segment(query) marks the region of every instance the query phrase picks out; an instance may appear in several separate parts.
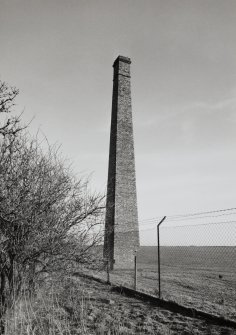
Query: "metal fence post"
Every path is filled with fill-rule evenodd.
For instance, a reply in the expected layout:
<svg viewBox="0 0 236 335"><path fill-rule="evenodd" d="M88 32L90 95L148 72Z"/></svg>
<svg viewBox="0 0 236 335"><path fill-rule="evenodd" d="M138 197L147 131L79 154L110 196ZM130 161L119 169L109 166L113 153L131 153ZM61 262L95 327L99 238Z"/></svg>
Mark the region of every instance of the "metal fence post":
<svg viewBox="0 0 236 335"><path fill-rule="evenodd" d="M106 263L107 267L107 283L110 284L110 265L109 258L107 258L107 265Z"/></svg>
<svg viewBox="0 0 236 335"><path fill-rule="evenodd" d="M159 228L161 224L166 218L166 217L165 215L159 223L158 222L157 229L157 244L158 260L158 286L159 296L159 300L161 297L161 277L160 260L160 237Z"/></svg>
<svg viewBox="0 0 236 335"><path fill-rule="evenodd" d="M138 289L137 288L137 255L135 250L134 257L134 290Z"/></svg>

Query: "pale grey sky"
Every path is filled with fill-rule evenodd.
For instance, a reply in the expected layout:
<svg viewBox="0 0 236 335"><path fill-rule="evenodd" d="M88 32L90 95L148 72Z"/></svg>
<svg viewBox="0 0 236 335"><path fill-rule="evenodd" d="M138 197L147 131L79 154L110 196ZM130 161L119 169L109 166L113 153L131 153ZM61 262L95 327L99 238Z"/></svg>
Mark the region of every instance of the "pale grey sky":
<svg viewBox="0 0 236 335"><path fill-rule="evenodd" d="M31 127L34 132L39 127L46 135L50 143L62 143L62 152L73 161L76 173L93 173L92 184L100 191L106 190L112 89L112 63L118 55L131 56L133 114L134 126L139 217L143 219L156 216L223 208L235 207L236 191L236 57L236 0L115 0L0 0L0 11L1 79L19 88L18 110L24 109L24 121L35 117ZM143 244L154 243L153 230L142 235Z"/></svg>

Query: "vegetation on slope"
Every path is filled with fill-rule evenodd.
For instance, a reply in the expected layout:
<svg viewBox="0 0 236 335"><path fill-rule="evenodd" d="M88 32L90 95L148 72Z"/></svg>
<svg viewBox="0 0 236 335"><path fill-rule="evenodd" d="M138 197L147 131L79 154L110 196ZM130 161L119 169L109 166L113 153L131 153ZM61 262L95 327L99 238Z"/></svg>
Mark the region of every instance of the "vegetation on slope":
<svg viewBox="0 0 236 335"><path fill-rule="evenodd" d="M49 146L44 151L37 138L30 136L20 124L20 118L11 116L11 114L18 91L4 83L0 83L0 116L2 117L0 127L0 322L1 332L4 333L4 319L8 309L12 309L22 292L26 292L30 295L34 295L36 286L45 280L49 274L63 272L70 273L79 264L92 265L98 261L92 248L100 242L101 234L99 227L103 219L103 196L89 191L88 180L84 178L77 179L71 171L68 165L61 157L57 148Z"/></svg>

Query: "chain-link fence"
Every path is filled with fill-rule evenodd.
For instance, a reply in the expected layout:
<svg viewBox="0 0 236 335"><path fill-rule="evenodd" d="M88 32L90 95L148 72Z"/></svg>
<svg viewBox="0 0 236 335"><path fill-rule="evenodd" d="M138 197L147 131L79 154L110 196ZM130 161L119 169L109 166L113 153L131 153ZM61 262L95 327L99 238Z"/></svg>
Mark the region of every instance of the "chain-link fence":
<svg viewBox="0 0 236 335"><path fill-rule="evenodd" d="M160 276L160 296L165 299L175 301L183 305L203 310L207 312L220 315L232 319L236 319L236 246L231 245L232 240L236 241L236 223L229 222L189 225L168 226L168 221L166 226L163 224L160 228L160 269L158 266L158 249L154 247L141 247L138 258L138 288L144 288L153 289L153 292L159 295L159 274Z"/></svg>
<svg viewBox="0 0 236 335"><path fill-rule="evenodd" d="M160 231L162 244L161 249L161 275L162 297L168 299L176 301L182 304L197 308L202 309L208 312L215 313L226 316L230 318L236 317L236 247L231 245L232 235L236 238L236 224L229 222L201 224L192 225L166 226L161 227Z"/></svg>
<svg viewBox="0 0 236 335"><path fill-rule="evenodd" d="M136 289L156 295L166 300L173 301L185 306L202 310L209 313L219 315L229 319L236 320L236 211L223 211L209 212L187 215L170 216L159 226L159 246L160 266L158 266L158 232L157 228L159 219L148 220L140 222L140 232L142 244L146 243L142 236L151 236L156 240L155 246L141 246L136 255L137 268L135 281L135 264L133 269L125 270L117 269L108 274L112 283L134 288L136 283Z"/></svg>

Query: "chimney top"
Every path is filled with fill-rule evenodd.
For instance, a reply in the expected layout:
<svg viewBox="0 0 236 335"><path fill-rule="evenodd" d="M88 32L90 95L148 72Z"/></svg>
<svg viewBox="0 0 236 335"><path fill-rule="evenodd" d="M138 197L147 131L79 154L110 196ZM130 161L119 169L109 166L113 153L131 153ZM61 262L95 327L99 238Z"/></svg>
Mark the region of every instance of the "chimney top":
<svg viewBox="0 0 236 335"><path fill-rule="evenodd" d="M120 62L122 62L126 63L131 64L131 59L128 57L123 56L119 55L116 59L113 64L113 68L114 67Z"/></svg>

